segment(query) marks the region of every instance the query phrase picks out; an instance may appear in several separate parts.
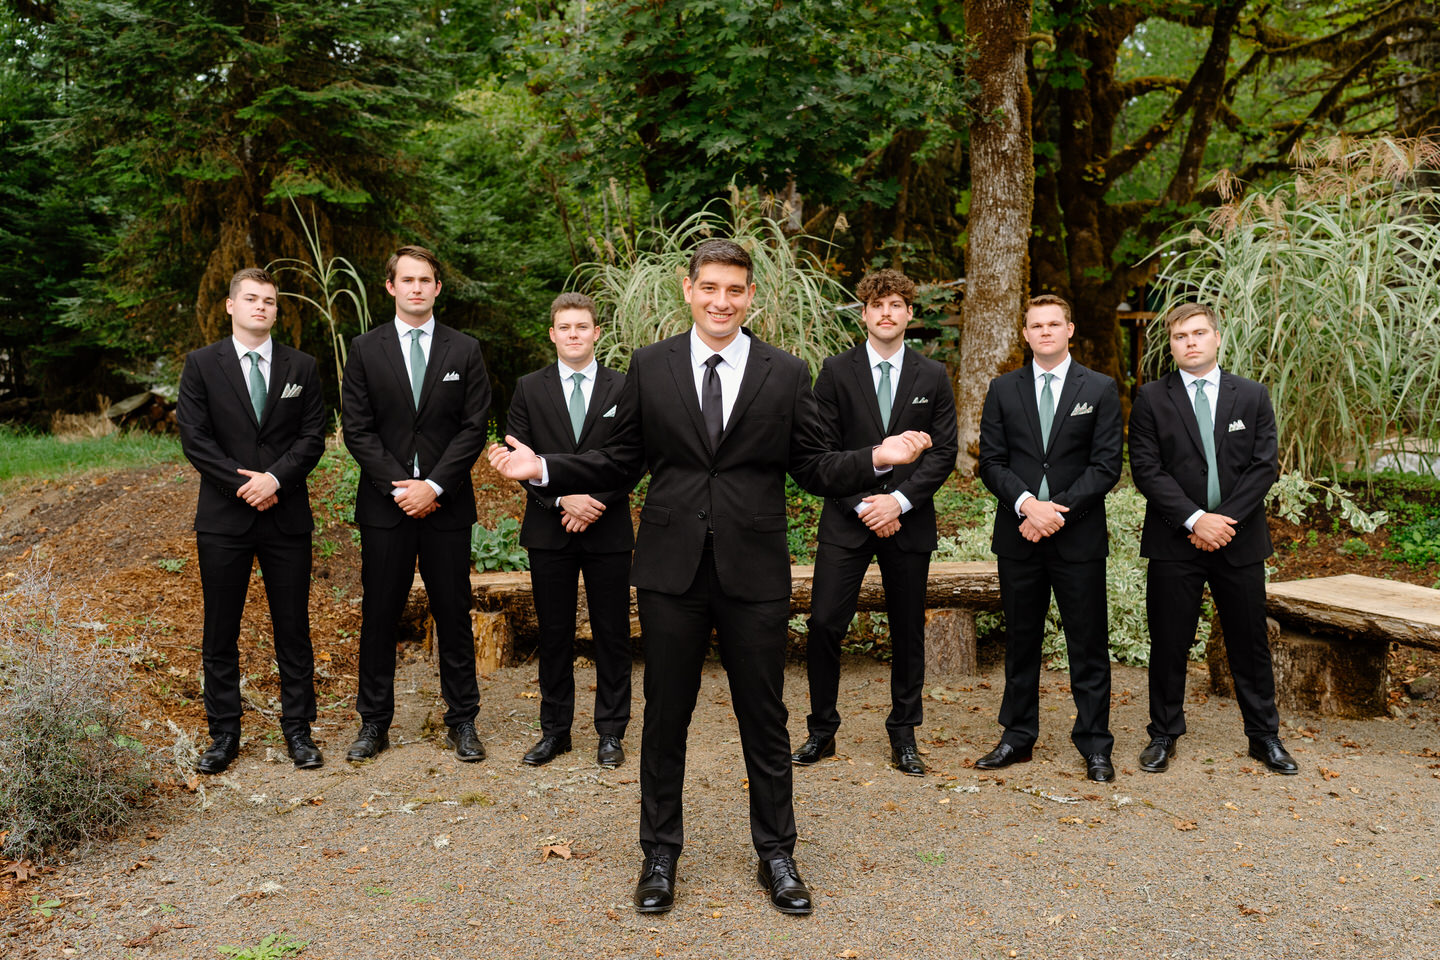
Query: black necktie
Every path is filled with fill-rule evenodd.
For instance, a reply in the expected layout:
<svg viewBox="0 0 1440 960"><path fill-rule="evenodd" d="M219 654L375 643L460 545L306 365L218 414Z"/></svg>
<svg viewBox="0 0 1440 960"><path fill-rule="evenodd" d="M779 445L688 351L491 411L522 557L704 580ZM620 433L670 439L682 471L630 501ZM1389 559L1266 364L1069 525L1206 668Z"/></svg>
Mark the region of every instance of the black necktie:
<svg viewBox="0 0 1440 960"><path fill-rule="evenodd" d="M712 451L717 449L723 429L723 403L720 379L716 368L723 358L718 352L704 362L708 369L702 382L701 397L701 411L709 436Z"/></svg>

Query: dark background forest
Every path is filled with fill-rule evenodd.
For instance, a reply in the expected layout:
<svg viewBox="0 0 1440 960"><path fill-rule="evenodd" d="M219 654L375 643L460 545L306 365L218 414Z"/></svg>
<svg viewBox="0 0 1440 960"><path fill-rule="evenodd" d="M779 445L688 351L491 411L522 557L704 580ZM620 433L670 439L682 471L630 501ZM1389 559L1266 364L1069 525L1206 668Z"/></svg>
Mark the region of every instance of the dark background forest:
<svg viewBox="0 0 1440 960"><path fill-rule="evenodd" d="M1292 175L1296 146L1324 136L1421 136L1440 122L1440 5L1414 0L1038 0L1033 5L980 0L606 0L533 3L255 0L5 0L0 6L0 418L44 426L51 411L93 411L106 400L176 382L183 353L223 334L226 282L235 269L285 258L316 259L305 230L313 228L322 259L345 257L360 271L376 321L388 317L381 265L398 242L431 246L445 262L442 318L482 340L502 407L512 382L547 358L547 304L584 261L622 261L655 229L738 204L775 218L848 289L869 268L895 265L928 285L919 311L933 326L931 348L952 363L986 331L1000 331L992 367L1017 354L1015 291L1061 293L1076 305L1077 353L1086 364L1121 377L1133 373L1120 307L1142 312L1159 240L1218 201L1214 176L1222 169L1255 186ZM318 309L285 300L279 335L335 368L331 331ZM1010 244L1012 283L997 302L981 297L987 248ZM359 333L359 318L342 303L342 332ZM1010 119L1010 147L984 149ZM959 311L960 279L969 273L971 308ZM318 297L294 272L281 287ZM1004 182L1023 185L1015 196L984 189Z"/></svg>

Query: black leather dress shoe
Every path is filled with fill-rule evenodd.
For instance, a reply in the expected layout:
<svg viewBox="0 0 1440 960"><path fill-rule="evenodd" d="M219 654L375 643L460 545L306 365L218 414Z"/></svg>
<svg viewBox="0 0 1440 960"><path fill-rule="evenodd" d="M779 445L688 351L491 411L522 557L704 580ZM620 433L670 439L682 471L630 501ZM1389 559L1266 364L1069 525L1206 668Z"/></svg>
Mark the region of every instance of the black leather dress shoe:
<svg viewBox="0 0 1440 960"><path fill-rule="evenodd" d="M286 735L287 752L292 759L296 769L312 769L322 767L324 762L323 755L308 731L301 731Z"/></svg>
<svg viewBox="0 0 1440 960"><path fill-rule="evenodd" d="M1298 764L1285 749L1278 735L1250 740L1249 756L1262 762L1271 770L1284 775L1293 775L1298 773Z"/></svg>
<svg viewBox="0 0 1440 960"><path fill-rule="evenodd" d="M991 751L975 761L974 768L985 770L1001 769L1015 763L1029 762L1033 755L1033 747L1020 748L1002 741Z"/></svg>
<svg viewBox="0 0 1440 960"><path fill-rule="evenodd" d="M668 856L657 855L646 858L632 899L638 913L647 914L668 912L674 905L675 881L675 859Z"/></svg>
<svg viewBox="0 0 1440 960"><path fill-rule="evenodd" d="M389 747L388 730L373 722L362 722L356 738L347 751L346 761L357 762L372 758Z"/></svg>
<svg viewBox="0 0 1440 960"><path fill-rule="evenodd" d="M1115 772L1110 756L1103 754L1094 754L1086 757L1087 778L1096 782L1112 782L1115 778Z"/></svg>
<svg viewBox="0 0 1440 960"><path fill-rule="evenodd" d="M485 759L486 753L483 742L479 739L473 722L466 721L458 724L448 729L447 736L448 741L454 749L458 759L464 762L477 762Z"/></svg>
<svg viewBox="0 0 1440 960"><path fill-rule="evenodd" d="M613 769L623 764L625 756L620 737L612 735L600 735L597 750L596 761L599 766L609 769Z"/></svg>
<svg viewBox="0 0 1440 960"><path fill-rule="evenodd" d="M760 861L756 875L760 884L768 890L771 903L779 911L786 914L807 915L813 911L812 893L799 875L794 860L789 857L780 857L765 861Z"/></svg>
<svg viewBox="0 0 1440 960"><path fill-rule="evenodd" d="M920 756L917 747L913 744L891 746L891 765L896 769L904 774L911 776L924 776L926 772L926 764Z"/></svg>
<svg viewBox="0 0 1440 960"><path fill-rule="evenodd" d="M537 766L548 764L558 755L569 752L572 748L572 743L569 736L560 736L544 735L522 758L522 762L528 765Z"/></svg>
<svg viewBox="0 0 1440 960"><path fill-rule="evenodd" d="M225 771L238 754L239 736L234 734L222 734L213 738L211 746L197 757L196 771L206 774L217 774Z"/></svg>
<svg viewBox="0 0 1440 960"><path fill-rule="evenodd" d="M811 765L826 757L834 756L836 752L835 741L833 736L822 738L811 734L799 749L791 755L792 762L797 765Z"/></svg>
<svg viewBox="0 0 1440 960"><path fill-rule="evenodd" d="M1168 767L1170 760L1177 756L1176 741L1170 737L1152 737L1150 742L1142 751L1139 757L1139 767L1146 772L1157 773L1165 771Z"/></svg>

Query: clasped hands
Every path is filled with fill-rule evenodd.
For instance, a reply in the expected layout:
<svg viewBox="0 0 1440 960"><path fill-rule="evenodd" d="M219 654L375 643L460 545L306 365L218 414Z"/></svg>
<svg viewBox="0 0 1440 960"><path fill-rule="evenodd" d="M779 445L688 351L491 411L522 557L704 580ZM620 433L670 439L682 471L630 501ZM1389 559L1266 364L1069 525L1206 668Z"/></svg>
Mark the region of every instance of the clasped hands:
<svg viewBox="0 0 1440 960"><path fill-rule="evenodd" d="M238 473L248 478L237 491L236 495L252 507L262 512L274 506L278 501L278 482L267 473L239 468Z"/></svg>
<svg viewBox="0 0 1440 960"><path fill-rule="evenodd" d="M587 494L567 494L560 498L561 522L562 528L570 533L581 533L600 518L606 508L605 504Z"/></svg>
<svg viewBox="0 0 1440 960"><path fill-rule="evenodd" d="M1065 523L1064 514L1069 512L1069 507L1050 501L1044 501L1032 496L1028 498L1021 504L1020 511L1024 517L1019 529L1022 536L1030 542L1036 542L1059 531Z"/></svg>
<svg viewBox="0 0 1440 960"><path fill-rule="evenodd" d="M1193 546L1205 552L1214 552L1227 544L1234 538L1236 520L1228 516L1209 512L1203 514L1196 520L1188 537Z"/></svg>

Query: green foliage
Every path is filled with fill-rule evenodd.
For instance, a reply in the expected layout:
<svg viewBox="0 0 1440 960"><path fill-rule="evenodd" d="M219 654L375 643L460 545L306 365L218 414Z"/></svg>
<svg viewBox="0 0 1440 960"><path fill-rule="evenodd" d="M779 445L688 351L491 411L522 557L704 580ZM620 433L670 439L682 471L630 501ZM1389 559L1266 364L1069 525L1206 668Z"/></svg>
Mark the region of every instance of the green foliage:
<svg viewBox="0 0 1440 960"><path fill-rule="evenodd" d="M879 4L838 4L823 0L659 0L648 4L605 0L595 3L559 6L553 18L539 22L522 51L532 65L528 82L560 117L565 149L576 157L573 179L600 182L641 169L657 201L686 216L725 194L731 181L779 193L792 181L801 193L819 203L870 200L889 206L897 191L886 178L870 184L854 169L898 130L924 130L937 142L953 136L951 125L975 92L962 71L964 52L947 38L962 33L939 12L908 0Z"/></svg>
<svg viewBox="0 0 1440 960"><path fill-rule="evenodd" d="M163 571L171 573L178 573L183 569L186 563L186 558L181 557L177 558L161 558L156 561L156 566Z"/></svg>
<svg viewBox="0 0 1440 960"><path fill-rule="evenodd" d="M281 960L300 956L308 945L309 941L300 941L279 933L273 933L265 936L258 944L248 947L225 945L216 948L221 955L237 960Z"/></svg>
<svg viewBox="0 0 1440 960"><path fill-rule="evenodd" d="M33 566L23 571L20 584L0 594L0 834L4 856L39 858L54 847L66 848L107 838L134 819L150 779L143 748L124 733L125 705L120 701L129 669L116 650L98 645L92 631L62 611L64 601L48 573Z"/></svg>
<svg viewBox="0 0 1440 960"><path fill-rule="evenodd" d="M1107 564L1107 597L1111 658L1119 662L1140 666L1148 666L1150 649L1146 609L1146 561L1139 555L1139 540L1143 523L1145 500L1126 479L1107 496L1106 509L1110 548ZM993 559L990 545L995 503L993 497L986 502L986 517L951 537L942 538L934 557L936 561L976 561ZM1060 669L1068 668L1068 657L1058 609L1053 600L1047 618L1042 650L1051 666ZM1197 631L1197 645L1191 652L1193 658L1202 655L1210 631L1209 618L1202 616Z"/></svg>
<svg viewBox="0 0 1440 960"><path fill-rule="evenodd" d="M177 438L140 432L113 433L102 437L60 438L52 435L27 433L0 426L0 482L18 479L30 481L73 476L104 470L116 470L182 461L183 457Z"/></svg>
<svg viewBox="0 0 1440 960"><path fill-rule="evenodd" d="M818 541L818 525L825 501L807 492L787 475L786 480L787 546L793 564L813 564Z"/></svg>
<svg viewBox="0 0 1440 960"><path fill-rule="evenodd" d="M311 499L318 533L332 526L343 526L351 523L360 475L360 467L343 443L331 440L309 480Z"/></svg>
<svg viewBox="0 0 1440 960"><path fill-rule="evenodd" d="M759 338L805 360L814 376L825 358L849 348L855 338L838 316L837 305L849 299L843 288L825 273L815 257L795 245L776 222L741 209L734 224L709 210L693 215L673 229L644 230L635 247L618 253L614 259L583 264L576 270L577 285L594 297L607 331L596 351L602 363L624 370L632 353L640 347L688 330L693 322L680 282L687 274L690 251L698 242L711 236L730 237L746 249L753 261L756 292L745 323Z"/></svg>
<svg viewBox="0 0 1440 960"><path fill-rule="evenodd" d="M1394 180L1415 168L1401 146L1385 141L1360 145L1334 162L1269 192L1253 192L1211 214L1209 229L1197 222L1156 251L1165 258L1159 281L1165 295L1162 311L1183 300L1199 300L1217 307L1222 321L1221 365L1269 386L1278 422L1282 466L1306 476L1333 472L1349 463L1370 470L1381 446L1392 451L1440 449L1440 331L1440 201L1430 193L1395 185ZM1158 319L1149 337L1152 368L1164 357L1169 339Z"/></svg>
<svg viewBox="0 0 1440 960"><path fill-rule="evenodd" d="M1342 517L1355 532L1366 533L1372 532L1389 519L1385 510L1367 512L1347 490L1325 477L1307 479L1298 471L1291 471L1280 475L1267 496L1267 504L1272 504L1279 516L1298 525L1303 519L1307 508L1322 498L1327 510L1338 506Z"/></svg>
<svg viewBox="0 0 1440 960"><path fill-rule="evenodd" d="M513 517L504 517L499 520L492 530L478 524L472 528L471 547L471 559L477 571L520 571L529 569L529 554L518 545L520 523Z"/></svg>
<svg viewBox="0 0 1440 960"><path fill-rule="evenodd" d="M1427 518L1420 519L1392 532L1390 536L1391 550L1386 552L1386 558L1418 566L1440 563L1440 514L1433 514Z"/></svg>

